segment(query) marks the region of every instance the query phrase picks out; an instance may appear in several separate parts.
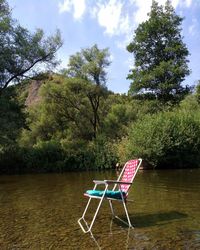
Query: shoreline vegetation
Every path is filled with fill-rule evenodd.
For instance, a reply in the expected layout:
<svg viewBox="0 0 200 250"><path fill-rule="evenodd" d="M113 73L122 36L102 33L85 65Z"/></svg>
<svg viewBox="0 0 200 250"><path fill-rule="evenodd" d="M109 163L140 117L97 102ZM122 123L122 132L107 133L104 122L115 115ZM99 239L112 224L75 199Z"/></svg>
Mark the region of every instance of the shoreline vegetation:
<svg viewBox="0 0 200 250"><path fill-rule="evenodd" d="M189 73L187 57L189 53L181 35L181 23L183 19L176 14L169 0L164 6L159 6L157 2L153 1L148 20L140 24L133 35L133 40L126 48L135 58L135 64L126 78L132 80L128 94L116 94L106 88L107 78L107 69L111 62L108 48L100 49L96 44L91 47L82 49L70 57L68 67L56 73L48 68L57 66L56 53L62 45L62 40L58 30L53 37L46 37L41 29L32 34L13 20L11 11L6 1L2 0L0 3L2 15L0 17L0 45L2 49L0 76L0 174L47 173L86 170L102 170L115 168L117 161L121 164L132 158L141 158L145 160L146 166L157 169L176 168L196 168L200 166L200 81L193 87L183 86L182 82Z"/></svg>

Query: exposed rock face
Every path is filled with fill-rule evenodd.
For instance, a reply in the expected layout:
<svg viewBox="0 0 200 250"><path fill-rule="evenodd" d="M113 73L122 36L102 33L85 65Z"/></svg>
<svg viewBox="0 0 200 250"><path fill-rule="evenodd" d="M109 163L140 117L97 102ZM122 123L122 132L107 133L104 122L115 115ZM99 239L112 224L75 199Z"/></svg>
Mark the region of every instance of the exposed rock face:
<svg viewBox="0 0 200 250"><path fill-rule="evenodd" d="M36 104L37 104L41 101L41 97L39 95L39 90L42 84L42 81L37 80L33 80L30 85L28 92L28 96L25 102L25 105L29 107L30 106Z"/></svg>

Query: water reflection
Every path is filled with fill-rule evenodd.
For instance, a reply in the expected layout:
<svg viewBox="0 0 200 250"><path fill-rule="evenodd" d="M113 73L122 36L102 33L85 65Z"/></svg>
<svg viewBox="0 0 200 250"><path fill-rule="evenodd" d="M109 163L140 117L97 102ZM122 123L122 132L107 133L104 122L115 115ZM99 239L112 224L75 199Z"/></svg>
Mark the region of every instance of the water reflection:
<svg viewBox="0 0 200 250"><path fill-rule="evenodd" d="M113 238L117 236L118 237L122 238L124 242L123 247L123 249L129 249L129 242L130 234L133 233L134 233L134 228L125 227L127 228L118 228L118 230L113 230L113 223L115 220L116 219L111 219L110 225L109 227L110 231L106 233L107 232L103 233L103 237L106 238ZM98 235L95 236L91 231L89 234L94 242L94 244L97 248L95 249L104 249L104 247L99 245L101 244L98 241Z"/></svg>

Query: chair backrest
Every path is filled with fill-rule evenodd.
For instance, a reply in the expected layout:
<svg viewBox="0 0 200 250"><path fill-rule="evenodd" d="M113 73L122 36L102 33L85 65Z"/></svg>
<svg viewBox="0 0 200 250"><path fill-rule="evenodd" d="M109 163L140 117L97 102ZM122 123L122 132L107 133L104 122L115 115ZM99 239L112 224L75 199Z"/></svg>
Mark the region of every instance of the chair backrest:
<svg viewBox="0 0 200 250"><path fill-rule="evenodd" d="M128 182L132 183L140 166L142 162L142 159L136 159L132 160L129 160L125 165L123 168L121 173L118 179L120 181ZM132 184L122 184L120 185L121 191L122 191L126 193L126 197L128 195L128 191L131 185Z"/></svg>

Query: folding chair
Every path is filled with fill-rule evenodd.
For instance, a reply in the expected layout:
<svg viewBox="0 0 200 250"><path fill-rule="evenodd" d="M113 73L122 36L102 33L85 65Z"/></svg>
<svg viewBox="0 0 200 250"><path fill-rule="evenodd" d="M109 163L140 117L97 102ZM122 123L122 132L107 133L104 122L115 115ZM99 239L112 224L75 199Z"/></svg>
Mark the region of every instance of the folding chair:
<svg viewBox="0 0 200 250"><path fill-rule="evenodd" d="M126 163L123 168L117 180L105 180L101 181L97 180L93 180L94 184L95 184L93 190L87 190L85 194L84 195L88 197L89 197L89 199L85 209L81 218L79 218L78 222L80 226L84 233L90 232L92 228L98 213L101 205L104 199L107 199L109 202L111 210L113 217L118 219L130 227L133 227L130 221L130 220L126 204L128 195L128 192L131 185L142 162L142 159L134 159L136 160L131 160ZM90 225L89 226L86 220L85 221L85 216L90 203L93 198L96 199L100 199L99 203ZM112 201L115 201L114 200L122 202L125 212L127 219L127 221L124 220L115 215L114 212ZM96 190L97 185L103 185L105 186L104 190ZM114 184L114 187L110 190L108 189L109 185L111 185ZM83 222L84 224L86 226L83 226Z"/></svg>

